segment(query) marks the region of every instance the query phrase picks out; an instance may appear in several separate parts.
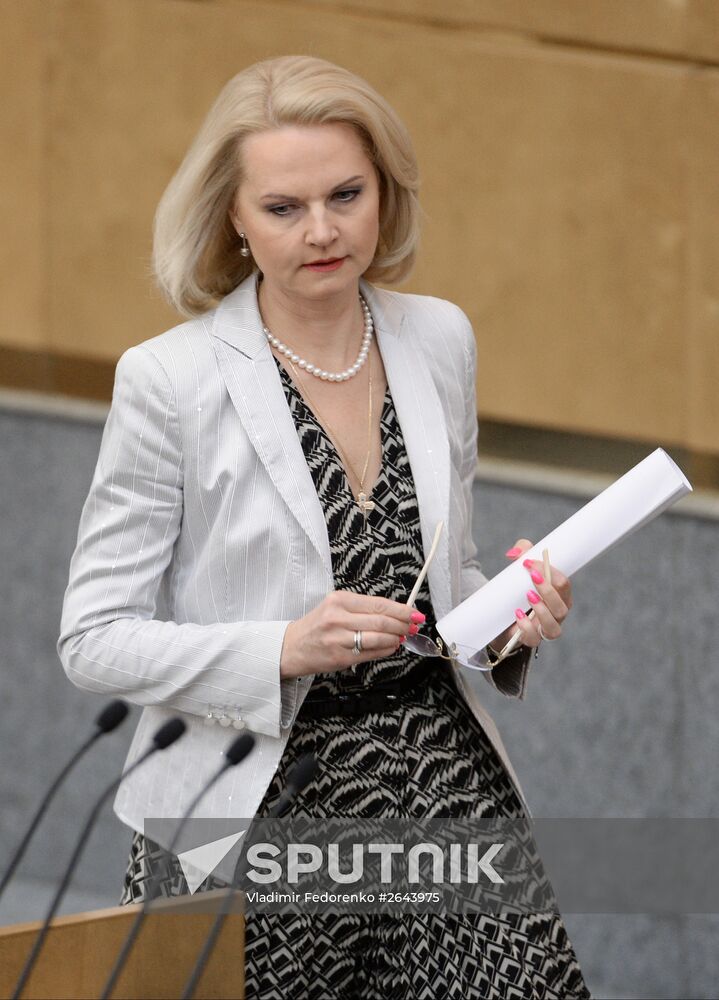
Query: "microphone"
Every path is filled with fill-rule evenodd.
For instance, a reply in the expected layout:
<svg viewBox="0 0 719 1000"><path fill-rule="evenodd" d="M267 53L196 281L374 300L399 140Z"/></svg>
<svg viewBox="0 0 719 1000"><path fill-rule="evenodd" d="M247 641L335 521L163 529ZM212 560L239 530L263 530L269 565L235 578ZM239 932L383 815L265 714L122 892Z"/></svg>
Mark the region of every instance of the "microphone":
<svg viewBox="0 0 719 1000"><path fill-rule="evenodd" d="M0 898L25 853L31 839L60 786L76 764L93 744L103 735L111 732L123 722L129 711L128 704L118 698L105 706L95 720L96 729L72 756L54 780L41 802L27 830L21 840L0 883Z"/></svg>
<svg viewBox="0 0 719 1000"><path fill-rule="evenodd" d="M317 769L317 761L313 754L309 753L301 756L287 780L287 787L281 794L277 804L270 813L270 817L275 818L283 816L288 810L297 794L311 781Z"/></svg>
<svg viewBox="0 0 719 1000"><path fill-rule="evenodd" d="M200 800L228 769L240 763L254 749L255 739L250 733L245 733L236 738L225 752L225 762L196 795L180 821L167 850L172 854L186 823ZM101 994L101 1000L107 1000L111 996L121 972L125 965L141 929L146 914L145 907L141 907L128 933Z"/></svg>
<svg viewBox="0 0 719 1000"><path fill-rule="evenodd" d="M165 722L152 738L152 745L129 767L105 789L93 807L79 837L72 855L54 898L15 987L12 1000L17 1000L21 995L42 948L51 922L62 900L90 833L105 802L125 778L140 766L157 751L165 749L181 737L187 726L178 716Z"/></svg>
<svg viewBox="0 0 719 1000"><path fill-rule="evenodd" d="M231 908L241 868L242 855L236 863L232 881L225 894L221 908L211 928L191 974L186 984L181 1000L189 1000L193 997L199 981L215 946ZM276 818L285 814L296 796L313 778L317 769L317 761L313 753L307 753L300 758L287 779L287 787L281 794L276 806L269 812L269 818Z"/></svg>

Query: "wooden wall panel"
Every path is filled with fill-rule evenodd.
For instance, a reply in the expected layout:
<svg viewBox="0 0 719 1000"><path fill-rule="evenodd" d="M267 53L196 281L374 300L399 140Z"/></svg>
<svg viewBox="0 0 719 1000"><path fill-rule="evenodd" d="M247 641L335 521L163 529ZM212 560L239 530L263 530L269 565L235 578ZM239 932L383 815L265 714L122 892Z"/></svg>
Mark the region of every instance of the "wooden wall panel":
<svg viewBox="0 0 719 1000"><path fill-rule="evenodd" d="M719 60L719 3L715 0L690 0L690 15L688 23L687 44L687 52L694 57L702 58L717 64Z"/></svg>
<svg viewBox="0 0 719 1000"><path fill-rule="evenodd" d="M531 36L539 17L571 9L566 3L456 2L453 14L504 12L503 30L520 18L527 32L450 31L429 19L433 0L393 0L389 18L370 11L373 0L333 3L155 0L58 0L50 6L0 2L0 14L11 29L9 50L17 52L18 96L2 127L12 149L0 153L4 197L16 240L2 273L6 291L0 343L11 346L17 328L22 346L112 364L125 347L161 332L179 319L152 288L149 272L152 218L157 201L218 91L228 78L257 59L297 51L325 56L364 75L395 104L414 135L423 175L422 199L426 216L421 262L406 289L441 295L460 302L475 323L480 355L480 414L499 422L686 445L719 454L718 409L707 372L717 365L717 73L682 61L611 54L571 45L549 45ZM654 4L664 12L646 37L676 37L670 8L703 13L705 26L716 21L711 8L693 1L683 5ZM409 10L428 19L413 24Z"/></svg>
<svg viewBox="0 0 719 1000"><path fill-rule="evenodd" d="M607 47L622 50L719 61L719 3L715 0L451 0L368 0L315 0L327 8L354 11L426 21L437 25L468 26L487 32L516 32L574 45ZM296 0L282 0L292 4Z"/></svg>
<svg viewBox="0 0 719 1000"><path fill-rule="evenodd" d="M480 350L480 413L497 420L623 436L679 442L686 431L683 347L687 264L686 161L681 139L686 108L684 69L622 60L527 51L490 51L467 42L454 44L443 63L443 88L423 101L418 131L425 176L424 203L428 213L424 253L416 278L418 285L460 302L473 319ZM657 405L659 398L677 401L671 409ZM461 94L462 115L454 113Z"/></svg>
<svg viewBox="0 0 719 1000"><path fill-rule="evenodd" d="M688 290L690 307L684 332L687 346L688 376L680 396L687 401L689 416L687 446L700 451L719 454L719 108L719 72L704 72L692 78L688 104L689 140L687 146L690 169L690 215L692 239L690 250L688 274ZM675 400L667 400L668 407L676 405Z"/></svg>
<svg viewBox="0 0 719 1000"><path fill-rule="evenodd" d="M12 0L0 0L0 91L3 95L0 113L0 216L4 222L0 245L0 300L3 304L0 343L26 348L43 347L46 338L44 285L47 271L45 253L48 243L47 220L47 163L45 98L48 63L48 38L42 0L27 0L23 4Z"/></svg>
<svg viewBox="0 0 719 1000"><path fill-rule="evenodd" d="M63 2L58 4L57 43L62 56L52 83L53 176L56 193L52 210L52 262L51 267L52 349L114 361L125 348L177 323L177 316L162 300L149 277L153 214L159 198L214 95L230 72L215 53L236 44L227 22L238 16L211 6L154 0L139 4L89 1Z"/></svg>

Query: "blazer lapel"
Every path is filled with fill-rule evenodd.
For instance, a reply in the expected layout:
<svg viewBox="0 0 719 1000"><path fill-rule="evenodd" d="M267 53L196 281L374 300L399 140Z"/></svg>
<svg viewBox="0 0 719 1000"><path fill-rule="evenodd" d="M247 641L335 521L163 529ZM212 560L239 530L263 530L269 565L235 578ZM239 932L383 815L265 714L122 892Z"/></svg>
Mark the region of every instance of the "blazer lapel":
<svg viewBox="0 0 719 1000"><path fill-rule="evenodd" d="M308 536L332 580L331 554L324 513L313 482L286 399L275 361L263 332L257 301L255 279L253 274L222 300L216 312L212 331L218 363L230 396L251 442L282 498Z"/></svg>
<svg viewBox="0 0 719 1000"><path fill-rule="evenodd" d="M330 548L324 514L294 426L274 359L262 329L256 294L256 279L253 274L222 300L216 311L212 331L219 366L231 398L256 452L281 496L312 542L331 578L333 579ZM449 489L449 447L443 411L431 374L418 346L410 318L395 297L362 281L360 285L373 313L377 341L406 448L416 490L425 556L429 552L437 523L442 520L445 525L438 549L428 572L428 583L437 619L451 610L448 533Z"/></svg>
<svg viewBox="0 0 719 1000"><path fill-rule="evenodd" d="M421 349L421 339L414 327L414 321L395 296L361 281L361 289L371 308L375 324L377 340L412 472L419 509L422 539L425 556L429 553L438 521L443 521L444 527L437 550L428 571L428 581L433 607L437 620L452 609L452 600L449 567L448 521L449 503L450 462L448 438L443 409L430 371Z"/></svg>

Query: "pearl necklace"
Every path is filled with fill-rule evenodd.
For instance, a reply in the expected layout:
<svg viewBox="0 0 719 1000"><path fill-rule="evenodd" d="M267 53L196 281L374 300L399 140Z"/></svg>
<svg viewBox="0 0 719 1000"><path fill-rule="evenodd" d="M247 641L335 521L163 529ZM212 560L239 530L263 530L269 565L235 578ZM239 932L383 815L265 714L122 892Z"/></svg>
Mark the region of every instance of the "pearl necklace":
<svg viewBox="0 0 719 1000"><path fill-rule="evenodd" d="M372 315L366 302L360 293L360 301L364 315L364 332L360 350L357 358L353 365L342 372L336 373L326 371L304 359L273 335L263 323L263 331L272 346L300 368L312 375L326 381L339 382L347 380L355 376L362 367L367 359L374 329Z"/></svg>

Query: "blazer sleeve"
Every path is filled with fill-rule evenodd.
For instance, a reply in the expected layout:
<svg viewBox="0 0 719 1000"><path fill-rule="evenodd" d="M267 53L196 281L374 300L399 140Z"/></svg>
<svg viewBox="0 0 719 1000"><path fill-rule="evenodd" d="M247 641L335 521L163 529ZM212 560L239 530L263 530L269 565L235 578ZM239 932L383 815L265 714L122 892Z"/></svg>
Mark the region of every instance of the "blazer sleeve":
<svg viewBox="0 0 719 1000"><path fill-rule="evenodd" d="M478 426L476 395L477 354L475 337L469 318L462 312L464 324L464 353L466 380L465 391L465 429L462 477L467 522L465 528L461 578L462 582L461 593L463 601L487 582L477 558L477 548L473 538L472 522L473 500L473 485L476 474ZM505 695L524 699L528 675L530 670L532 651L529 647L522 646L516 655L504 661L491 671L487 671L482 674L492 686Z"/></svg>
<svg viewBox="0 0 719 1000"><path fill-rule="evenodd" d="M245 722L249 729L277 737L282 724L291 718L292 689L280 681L279 662L287 621L251 621L198 624L160 620L156 617L158 593L180 531L183 513L183 450L174 394L165 370L152 352L141 344L124 353L117 366L113 397L90 490L83 508L63 606L58 652L67 676L79 688L120 697L139 705L157 705L205 716L210 706L223 706L231 717Z"/></svg>

